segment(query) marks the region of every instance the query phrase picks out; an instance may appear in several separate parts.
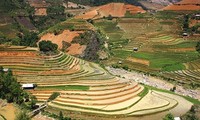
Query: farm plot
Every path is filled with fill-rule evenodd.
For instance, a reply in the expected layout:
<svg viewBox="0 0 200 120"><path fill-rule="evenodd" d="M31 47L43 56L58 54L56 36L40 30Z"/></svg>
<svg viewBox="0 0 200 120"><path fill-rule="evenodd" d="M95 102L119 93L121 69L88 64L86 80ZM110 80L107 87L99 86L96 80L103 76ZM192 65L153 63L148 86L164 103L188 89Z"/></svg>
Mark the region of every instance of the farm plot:
<svg viewBox="0 0 200 120"><path fill-rule="evenodd" d="M39 54L38 51L29 51L25 48L15 47L19 50L13 49L9 49L7 54L6 48L2 47L3 51L0 51L0 56L3 58L0 62L3 67L11 68L14 72L14 74L20 83L33 83L38 85L36 89L28 91L32 94L35 95L39 102L43 102L48 100L52 93L57 92L61 94L58 97L52 101L48 103L49 108L55 108L61 110L96 114L116 116L137 116L153 114L164 111L173 109L179 104L179 100L175 99L169 95L158 93L147 88L133 81L112 76L112 75L95 63L87 62L61 52L51 56L47 56L43 54ZM138 52L136 56L134 53L131 57L135 57L143 59L150 59L148 60L154 59L154 55L150 54L146 55ZM116 56L121 57L118 55L123 53L117 52ZM127 54L123 54L125 59L129 53ZM22 58L26 58L31 61L26 61ZM12 59L8 63L6 60ZM186 102L187 106L191 104Z"/></svg>

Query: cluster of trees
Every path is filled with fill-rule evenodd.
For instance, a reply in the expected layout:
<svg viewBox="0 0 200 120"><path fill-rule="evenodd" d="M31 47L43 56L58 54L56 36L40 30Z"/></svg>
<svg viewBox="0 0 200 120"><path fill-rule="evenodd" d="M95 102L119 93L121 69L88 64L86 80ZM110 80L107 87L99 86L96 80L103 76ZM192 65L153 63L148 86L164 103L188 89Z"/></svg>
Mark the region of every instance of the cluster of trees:
<svg viewBox="0 0 200 120"><path fill-rule="evenodd" d="M56 6L51 6L47 8L47 14L50 15L64 15L65 10L64 6L58 5L54 5Z"/></svg>
<svg viewBox="0 0 200 120"><path fill-rule="evenodd" d="M123 2L134 1L138 1L136 0L70 0L73 2L78 3L76 4L90 5L98 6L101 5L113 2Z"/></svg>
<svg viewBox="0 0 200 120"><path fill-rule="evenodd" d="M14 38L10 39L5 36L0 36L0 44L7 44L16 45L25 46L36 47L37 45L38 39L39 41L38 34L35 32L26 32L25 34L21 33L19 33L17 34L17 38Z"/></svg>
<svg viewBox="0 0 200 120"><path fill-rule="evenodd" d="M1 93L0 91L0 96L2 99L6 99L8 103L9 102L14 102L18 104L19 104L23 103L24 99L24 94L23 90L22 90L20 85L13 76L12 73L12 71L11 70L7 70L9 71L5 73L3 70L3 67L0 67L0 89Z"/></svg>
<svg viewBox="0 0 200 120"><path fill-rule="evenodd" d="M82 34L78 37L77 37L71 42L74 43L78 43L82 45L86 45L87 46L85 50L84 55L81 56L83 59L91 61L97 61L99 58L98 52L100 49L104 49L101 47L104 47L104 43L105 39L100 32L100 31L95 32L93 31L88 31Z"/></svg>
<svg viewBox="0 0 200 120"><path fill-rule="evenodd" d="M24 46L36 47L37 46L36 42L37 43L39 39L38 36L38 34L34 32L29 32L31 33L25 33L24 35L20 34L18 34L19 39L20 38L19 42L20 41L19 45Z"/></svg>
<svg viewBox="0 0 200 120"><path fill-rule="evenodd" d="M199 32L198 29L200 26L199 24L195 25L191 27L189 27L189 21L190 17L192 20L193 18L192 14L186 14L185 16L184 14L183 21L183 28L184 32L195 33Z"/></svg>
<svg viewBox="0 0 200 120"><path fill-rule="evenodd" d="M183 19L183 29L184 31L188 31L189 27L189 15L185 15Z"/></svg>
<svg viewBox="0 0 200 120"><path fill-rule="evenodd" d="M190 110L191 111L188 111L185 115L181 116L181 120L199 120L198 115L200 111L200 105L193 105Z"/></svg>
<svg viewBox="0 0 200 120"><path fill-rule="evenodd" d="M46 40L48 41L44 40L40 42L39 43L39 47L40 51L45 52L53 52L57 51L58 47L58 45L51 42L52 41Z"/></svg>
<svg viewBox="0 0 200 120"><path fill-rule="evenodd" d="M200 42L198 42L196 46L196 52L197 50L200 54Z"/></svg>
<svg viewBox="0 0 200 120"><path fill-rule="evenodd" d="M69 117L64 117L62 112L60 111L59 113L58 120L73 120Z"/></svg>
<svg viewBox="0 0 200 120"><path fill-rule="evenodd" d="M36 99L35 96L32 96L30 95L21 88L21 86L13 76L12 72L13 71L9 70L6 72L5 73L3 67L0 66L0 96L1 99L6 99L9 103L13 102L20 105L25 108L30 109L34 109L36 103Z"/></svg>
<svg viewBox="0 0 200 120"><path fill-rule="evenodd" d="M49 5L47 9L47 16L36 16L30 17L31 20L35 27L39 29L39 31L41 31L45 30L54 25L58 23L66 20L65 9L66 8L62 5L63 1L61 0L48 0L45 2L49 3ZM72 17L71 14L67 13L68 17Z"/></svg>

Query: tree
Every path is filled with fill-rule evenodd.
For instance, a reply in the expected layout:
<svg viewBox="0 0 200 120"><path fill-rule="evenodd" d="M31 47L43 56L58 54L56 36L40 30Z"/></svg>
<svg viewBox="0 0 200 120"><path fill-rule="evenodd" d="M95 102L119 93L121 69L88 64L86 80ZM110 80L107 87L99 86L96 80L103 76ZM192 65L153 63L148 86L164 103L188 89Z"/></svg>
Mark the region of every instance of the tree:
<svg viewBox="0 0 200 120"><path fill-rule="evenodd" d="M29 116L27 111L23 110L24 111L19 112L16 117L15 120L31 120L30 116Z"/></svg>
<svg viewBox="0 0 200 120"><path fill-rule="evenodd" d="M20 45L25 46L36 47L37 46L36 42L37 44L39 37L38 39L37 33L33 32L29 32L31 33L27 33L23 36L18 36L21 38Z"/></svg>
<svg viewBox="0 0 200 120"><path fill-rule="evenodd" d="M40 42L39 43L39 47L40 51L47 52L54 52L58 49L58 45L51 42L52 41L46 40L48 41L44 40Z"/></svg>
<svg viewBox="0 0 200 120"><path fill-rule="evenodd" d="M29 104L31 109L34 109L36 104L37 100L35 96L30 96L30 103Z"/></svg>
<svg viewBox="0 0 200 120"><path fill-rule="evenodd" d="M166 115L163 119L164 120L174 120L174 116L170 113Z"/></svg>
<svg viewBox="0 0 200 120"><path fill-rule="evenodd" d="M23 99L23 95L24 91L21 88L21 86L13 76L12 72L10 69L7 73L5 72L0 72L0 98L5 99L9 102L14 102L18 104L20 104L24 101ZM1 66L0 68L3 69Z"/></svg>
<svg viewBox="0 0 200 120"><path fill-rule="evenodd" d="M200 42L198 42L196 46L196 52L197 50L200 54Z"/></svg>
<svg viewBox="0 0 200 120"><path fill-rule="evenodd" d="M63 114L61 110L59 113L59 120L64 120Z"/></svg>
<svg viewBox="0 0 200 120"><path fill-rule="evenodd" d="M113 19L112 15L109 14L108 18L106 19L111 20Z"/></svg>
<svg viewBox="0 0 200 120"><path fill-rule="evenodd" d="M65 10L64 6L58 5L54 5L47 8L47 14L50 15L64 15L65 11Z"/></svg>
<svg viewBox="0 0 200 120"><path fill-rule="evenodd" d="M49 101L51 101L57 98L60 94L61 93L55 92L53 93L52 93L48 100Z"/></svg>

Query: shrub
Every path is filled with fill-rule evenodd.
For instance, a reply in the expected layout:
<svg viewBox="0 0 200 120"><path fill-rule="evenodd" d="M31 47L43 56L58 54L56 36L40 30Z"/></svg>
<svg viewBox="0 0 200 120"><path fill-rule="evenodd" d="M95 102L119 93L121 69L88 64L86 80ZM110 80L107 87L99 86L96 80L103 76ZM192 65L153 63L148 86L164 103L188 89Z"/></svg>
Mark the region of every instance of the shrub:
<svg viewBox="0 0 200 120"><path fill-rule="evenodd" d="M198 42L196 46L196 52L197 50L200 54L200 42Z"/></svg>
<svg viewBox="0 0 200 120"><path fill-rule="evenodd" d="M130 68L126 65L122 67L124 70L128 70Z"/></svg>
<svg viewBox="0 0 200 120"><path fill-rule="evenodd" d="M45 52L53 52L57 50L58 49L58 45L51 42L52 41L47 40L47 41L44 40L39 43L39 47L40 51Z"/></svg>
<svg viewBox="0 0 200 120"><path fill-rule="evenodd" d="M16 120L31 120L31 118L29 116L27 111L22 111L19 113L18 114L15 119Z"/></svg>
<svg viewBox="0 0 200 120"><path fill-rule="evenodd" d="M53 94L49 97L48 102L53 100L57 98L60 94L61 93L55 92L53 93L51 93Z"/></svg>
<svg viewBox="0 0 200 120"><path fill-rule="evenodd" d="M174 120L174 116L170 113L166 115L163 119L164 120Z"/></svg>

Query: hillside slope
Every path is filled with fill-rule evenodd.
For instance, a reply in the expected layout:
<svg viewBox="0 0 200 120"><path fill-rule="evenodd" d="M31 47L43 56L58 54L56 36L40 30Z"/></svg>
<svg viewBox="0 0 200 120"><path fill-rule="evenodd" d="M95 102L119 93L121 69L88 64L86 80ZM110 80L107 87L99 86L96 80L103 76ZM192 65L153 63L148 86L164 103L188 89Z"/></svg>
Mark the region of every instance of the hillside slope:
<svg viewBox="0 0 200 120"><path fill-rule="evenodd" d="M127 11L128 11L132 14L141 13L145 13L145 9L144 11L141 7L127 4L121 3L111 3L104 5L92 8L92 9L87 12L76 16L76 18L89 19L96 19L100 18L107 17L110 15L113 17L124 17Z"/></svg>

